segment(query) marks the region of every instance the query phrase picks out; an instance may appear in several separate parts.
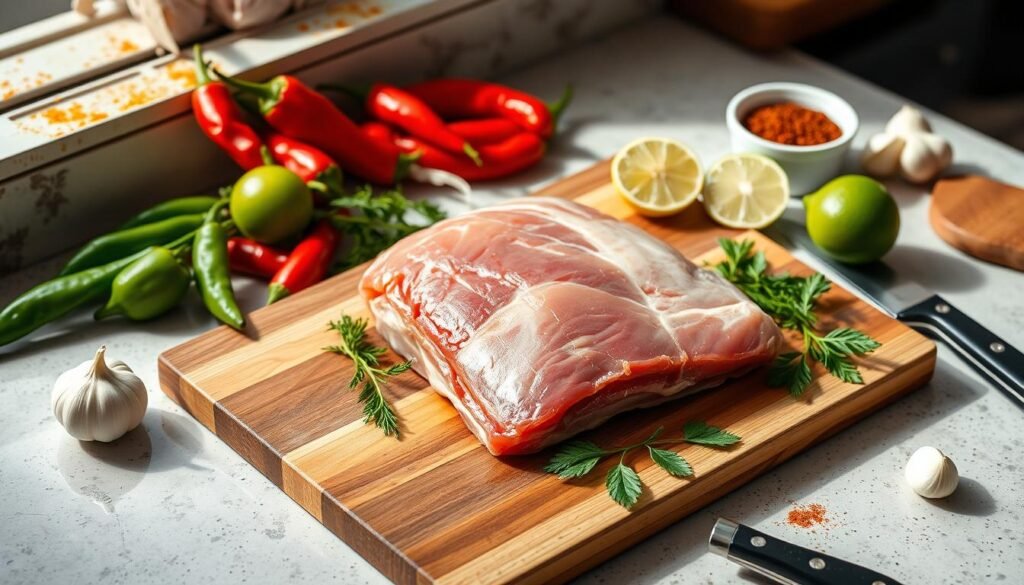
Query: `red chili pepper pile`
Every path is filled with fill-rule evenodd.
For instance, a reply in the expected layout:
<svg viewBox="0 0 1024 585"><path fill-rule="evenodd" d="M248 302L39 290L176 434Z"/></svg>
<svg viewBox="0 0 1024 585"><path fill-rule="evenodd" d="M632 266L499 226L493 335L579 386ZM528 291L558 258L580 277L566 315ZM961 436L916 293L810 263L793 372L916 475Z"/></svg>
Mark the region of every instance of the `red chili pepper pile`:
<svg viewBox="0 0 1024 585"><path fill-rule="evenodd" d="M517 173L541 161L547 142L553 135L558 117L571 98L570 87L558 103L550 107L538 98L500 84L467 79L433 79L402 88L384 83L373 84L367 92L356 93L369 121L359 126L324 96L292 76L282 75L260 84L212 73L197 44L195 58L199 85L192 95L194 115L204 133L246 171L273 161L293 172L309 186L319 206L343 194L342 171L379 185L393 186L405 179L412 164L453 173L468 181L492 180ZM227 242L227 256L233 271L270 280L270 303L316 283L326 275L334 258L339 238L334 222L325 219L317 223L291 251L279 250L250 239L234 237ZM246 111L259 116L258 129L247 120Z"/></svg>

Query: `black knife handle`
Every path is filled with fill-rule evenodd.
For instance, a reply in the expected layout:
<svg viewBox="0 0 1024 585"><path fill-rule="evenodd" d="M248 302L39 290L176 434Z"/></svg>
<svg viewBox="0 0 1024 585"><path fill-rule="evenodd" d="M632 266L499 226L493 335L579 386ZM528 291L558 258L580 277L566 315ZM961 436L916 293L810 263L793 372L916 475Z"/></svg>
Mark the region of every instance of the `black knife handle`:
<svg viewBox="0 0 1024 585"><path fill-rule="evenodd" d="M750 527L720 518L713 531L710 543L711 550L741 565L779 582L800 585L900 585L896 580L866 568L808 549L787 542L760 532ZM727 547L720 546L726 541L730 542Z"/></svg>
<svg viewBox="0 0 1024 585"><path fill-rule="evenodd" d="M908 308L898 315L898 319L910 325L922 327L937 334L957 351L971 367L994 383L1001 390L1014 400L1018 406L1024 407L1024 354L1002 339L998 337L938 295L934 295L922 302Z"/></svg>

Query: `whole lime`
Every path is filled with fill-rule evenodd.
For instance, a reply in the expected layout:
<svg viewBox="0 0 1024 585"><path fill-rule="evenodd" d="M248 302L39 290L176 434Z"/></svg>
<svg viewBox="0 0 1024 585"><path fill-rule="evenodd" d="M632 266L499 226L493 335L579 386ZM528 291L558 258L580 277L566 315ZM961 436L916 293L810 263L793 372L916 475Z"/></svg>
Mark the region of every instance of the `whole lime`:
<svg viewBox="0 0 1024 585"><path fill-rule="evenodd" d="M809 235L816 245L829 255L842 262L854 264L866 263L879 259L891 249L897 238L900 225L899 211L894 200L882 184L868 177L857 175L846 175L834 179L803 199L806 212L806 223Z"/></svg>
<svg viewBox="0 0 1024 585"><path fill-rule="evenodd" d="M230 213L237 227L245 236L264 243L277 243L301 232L311 221L313 210L312 197L308 188L296 174L282 166L266 165L249 170L234 184L230 198Z"/></svg>

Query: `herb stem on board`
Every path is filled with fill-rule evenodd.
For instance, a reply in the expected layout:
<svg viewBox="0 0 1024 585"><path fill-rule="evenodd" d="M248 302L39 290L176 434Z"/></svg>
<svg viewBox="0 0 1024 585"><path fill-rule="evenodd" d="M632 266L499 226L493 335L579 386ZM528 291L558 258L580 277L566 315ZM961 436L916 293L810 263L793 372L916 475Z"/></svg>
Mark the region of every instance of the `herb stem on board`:
<svg viewBox="0 0 1024 585"><path fill-rule="evenodd" d="M800 397L812 381L811 360L821 363L830 373L844 382L861 384L864 379L850 357L866 355L882 345L863 332L847 327L835 329L823 335L818 333L816 327L818 320L815 310L818 299L831 288L831 282L819 272L802 278L785 274L771 275L767 273L767 262L763 251L753 252L754 242L749 240L739 241L721 238L717 241L725 253L726 259L714 265L715 269L776 321L781 328L798 331L803 337L802 351L785 352L776 357L768 372L768 384L773 387L786 387L793 396Z"/></svg>
<svg viewBox="0 0 1024 585"><path fill-rule="evenodd" d="M364 423L373 424L382 430L386 436L401 437L397 417L393 408L384 395L383 384L387 378L400 374L410 369L411 361L405 361L385 368L380 366L379 358L387 352L387 348L371 345L366 338L366 329L369 322L365 319L354 319L347 315L342 315L341 320L329 322L328 328L339 333L340 341L337 345L325 347L324 350L348 357L354 363L354 371L348 387L354 390L362 384L358 399L363 405Z"/></svg>
<svg viewBox="0 0 1024 585"><path fill-rule="evenodd" d="M691 421L684 425L682 437L659 439L665 428L659 427L645 440L634 444L608 449L604 449L590 441L575 440L564 443L544 468L546 472L558 475L560 479L580 478L591 472L602 459L619 454L618 463L610 469L605 480L605 487L610 497L618 504L628 509L635 505L642 491L642 483L636 471L625 463L626 454L636 449L646 448L649 456L654 463L671 475L677 477L693 476L693 470L689 463L675 451L656 448L655 445L689 443L713 447L725 447L741 441L739 436L700 421Z"/></svg>

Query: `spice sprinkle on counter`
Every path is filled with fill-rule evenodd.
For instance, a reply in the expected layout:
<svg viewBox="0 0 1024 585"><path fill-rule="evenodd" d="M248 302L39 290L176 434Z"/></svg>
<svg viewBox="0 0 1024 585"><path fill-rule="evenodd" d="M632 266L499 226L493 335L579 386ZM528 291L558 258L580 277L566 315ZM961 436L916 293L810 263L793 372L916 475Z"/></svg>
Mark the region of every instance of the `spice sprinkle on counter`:
<svg viewBox="0 0 1024 585"><path fill-rule="evenodd" d="M824 113L804 107L792 102L786 102L761 106L751 111L743 120L744 127L759 137L776 143L801 146L811 146L823 144L838 139L842 134L840 128L829 118Z"/></svg>
<svg viewBox="0 0 1024 585"><path fill-rule="evenodd" d="M802 528L811 528L815 526L829 522L827 515L827 510L823 505L816 503L805 506L798 505L788 512L786 522L791 525Z"/></svg>

